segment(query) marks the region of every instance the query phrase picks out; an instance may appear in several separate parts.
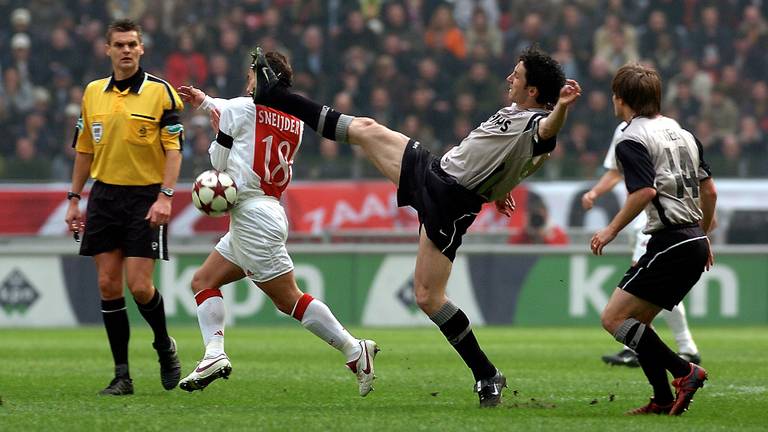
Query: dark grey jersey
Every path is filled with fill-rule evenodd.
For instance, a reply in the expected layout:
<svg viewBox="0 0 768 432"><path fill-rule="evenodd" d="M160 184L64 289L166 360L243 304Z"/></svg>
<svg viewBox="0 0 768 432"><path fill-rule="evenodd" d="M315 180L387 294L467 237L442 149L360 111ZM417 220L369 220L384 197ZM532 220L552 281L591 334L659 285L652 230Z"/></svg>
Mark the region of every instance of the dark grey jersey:
<svg viewBox="0 0 768 432"><path fill-rule="evenodd" d="M538 139L538 125L540 120L549 114L547 110L529 109L519 109L515 103L510 106L503 108L473 131L457 146L448 151L441 159L441 166L444 171L457 179L458 183L481 196L488 202L495 201L502 198L519 183L535 171L534 167L540 156L534 156L534 145Z"/></svg>
<svg viewBox="0 0 768 432"><path fill-rule="evenodd" d="M615 147L619 170L624 173L627 186L630 193L643 187L654 187L658 193L645 209L648 219L644 233L652 233L667 226L696 223L703 217L700 205L699 182L711 176L708 166L703 159L703 150L691 133L681 128L675 120L662 116L653 118L639 117L632 120L622 134L622 141Z"/></svg>

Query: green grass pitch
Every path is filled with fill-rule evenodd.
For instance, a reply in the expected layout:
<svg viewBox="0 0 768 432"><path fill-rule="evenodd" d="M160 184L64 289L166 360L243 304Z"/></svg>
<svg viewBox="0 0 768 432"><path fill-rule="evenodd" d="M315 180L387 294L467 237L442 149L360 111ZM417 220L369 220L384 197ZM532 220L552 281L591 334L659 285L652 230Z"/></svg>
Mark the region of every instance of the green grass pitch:
<svg viewBox="0 0 768 432"><path fill-rule="evenodd" d="M383 349L376 361L375 391L365 398L359 398L354 377L343 366L343 356L298 326L265 328L235 327L228 329L226 347L234 368L229 380L218 380L203 392L163 391L149 330L139 324L132 329L130 357L136 395L125 397L100 397L95 394L110 381L112 370L106 337L102 328L30 330L0 329L0 431L234 431L238 430L349 431L470 431L509 430L530 431L650 431L654 430L697 431L766 431L768 421L768 327L693 328L711 378L697 394L689 412L678 418L665 416L627 417L622 412L646 403L651 391L640 369L605 366L598 357L620 347L600 328L536 328L490 327L475 330L489 357L504 371L510 381L502 408L479 410L471 375L437 329L352 329L357 336L375 339ZM178 343L185 376L203 353L198 330L191 326L170 329ZM662 338L671 340L667 329L661 328Z"/></svg>

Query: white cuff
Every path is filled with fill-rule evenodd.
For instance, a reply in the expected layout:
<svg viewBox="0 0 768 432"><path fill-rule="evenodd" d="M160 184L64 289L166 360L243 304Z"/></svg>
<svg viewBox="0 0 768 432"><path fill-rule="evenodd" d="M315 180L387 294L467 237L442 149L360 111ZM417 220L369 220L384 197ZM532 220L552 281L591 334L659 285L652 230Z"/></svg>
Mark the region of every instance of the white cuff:
<svg viewBox="0 0 768 432"><path fill-rule="evenodd" d="M204 100L200 105L198 108L210 113L211 111L215 106L213 100L210 96L206 95Z"/></svg>

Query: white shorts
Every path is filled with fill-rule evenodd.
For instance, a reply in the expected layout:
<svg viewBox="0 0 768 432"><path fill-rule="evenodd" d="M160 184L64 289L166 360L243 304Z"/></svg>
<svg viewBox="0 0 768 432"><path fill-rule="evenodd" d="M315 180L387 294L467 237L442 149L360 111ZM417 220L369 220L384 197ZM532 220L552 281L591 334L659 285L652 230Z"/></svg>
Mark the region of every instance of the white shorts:
<svg viewBox="0 0 768 432"><path fill-rule="evenodd" d="M633 248L632 262L638 262L640 258L645 254L648 242L652 235L642 233L647 223L647 219L645 212L641 212L631 224L631 228L635 231L635 238Z"/></svg>
<svg viewBox="0 0 768 432"><path fill-rule="evenodd" d="M241 268L249 278L256 282L265 282L294 270L294 265L286 249L286 244L288 233L288 221L283 208L277 200L271 197L259 197L237 206L231 213L230 226L229 232L219 241L215 248L223 257Z"/></svg>

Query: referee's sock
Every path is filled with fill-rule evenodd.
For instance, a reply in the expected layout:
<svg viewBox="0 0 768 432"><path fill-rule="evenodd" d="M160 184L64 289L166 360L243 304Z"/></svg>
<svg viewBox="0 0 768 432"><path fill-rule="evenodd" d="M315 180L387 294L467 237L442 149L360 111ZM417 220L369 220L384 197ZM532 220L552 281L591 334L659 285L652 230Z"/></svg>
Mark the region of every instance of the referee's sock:
<svg viewBox="0 0 768 432"><path fill-rule="evenodd" d="M480 347L471 327L470 321L463 311L450 301L447 301L438 312L429 317L435 323L464 361L465 363L472 371L475 381L492 377L496 374L496 368L489 360Z"/></svg>
<svg viewBox="0 0 768 432"><path fill-rule="evenodd" d="M110 300L101 300L101 307L103 319L115 365L116 375L121 377L130 378L128 366L128 345L130 334L130 330L127 312L124 298Z"/></svg>
<svg viewBox="0 0 768 432"><path fill-rule="evenodd" d="M688 363L681 358L662 341L652 327L648 326L633 318L627 318L614 335L615 338L637 352L639 361L650 383L654 389L654 396L656 403L663 404L670 402L674 399L671 392L666 374L666 370L670 371L675 378L687 375L690 370Z"/></svg>
<svg viewBox="0 0 768 432"><path fill-rule="evenodd" d="M325 138L344 143L348 142L348 128L354 117L338 112L327 106L323 106L298 94L292 92L284 85L280 83L272 90L268 100L269 106L297 117L319 134Z"/></svg>
<svg viewBox="0 0 768 432"><path fill-rule="evenodd" d="M170 345L170 341L167 330L163 299L160 294L159 290L155 289L155 293L151 300L145 304L141 304L134 299L142 316L153 330L154 336L154 342L153 346L157 348L165 348Z"/></svg>

